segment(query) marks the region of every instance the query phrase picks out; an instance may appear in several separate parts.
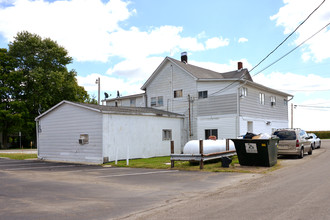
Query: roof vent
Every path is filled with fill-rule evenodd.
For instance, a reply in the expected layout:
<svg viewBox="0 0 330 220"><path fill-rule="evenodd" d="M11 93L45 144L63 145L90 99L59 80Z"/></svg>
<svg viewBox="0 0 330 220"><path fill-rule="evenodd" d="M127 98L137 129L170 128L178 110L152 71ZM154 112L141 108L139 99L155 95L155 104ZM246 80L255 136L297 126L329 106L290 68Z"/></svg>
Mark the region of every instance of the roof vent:
<svg viewBox="0 0 330 220"><path fill-rule="evenodd" d="M187 65L188 61L187 52L182 52L181 55L181 62L186 63Z"/></svg>
<svg viewBox="0 0 330 220"><path fill-rule="evenodd" d="M242 62L238 62L237 64L238 66L238 70L244 69L243 68L243 63Z"/></svg>

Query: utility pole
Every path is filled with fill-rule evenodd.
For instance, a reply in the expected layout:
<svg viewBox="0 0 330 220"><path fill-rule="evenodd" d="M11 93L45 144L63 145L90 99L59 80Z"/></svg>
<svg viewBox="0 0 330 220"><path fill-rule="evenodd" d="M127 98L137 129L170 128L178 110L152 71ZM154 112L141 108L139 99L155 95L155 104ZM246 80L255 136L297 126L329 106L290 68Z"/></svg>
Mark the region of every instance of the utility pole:
<svg viewBox="0 0 330 220"><path fill-rule="evenodd" d="M293 103L291 103L291 128L293 128Z"/></svg>
<svg viewBox="0 0 330 220"><path fill-rule="evenodd" d="M100 77L98 77L98 80L97 78L95 84L98 84L98 105L100 105Z"/></svg>

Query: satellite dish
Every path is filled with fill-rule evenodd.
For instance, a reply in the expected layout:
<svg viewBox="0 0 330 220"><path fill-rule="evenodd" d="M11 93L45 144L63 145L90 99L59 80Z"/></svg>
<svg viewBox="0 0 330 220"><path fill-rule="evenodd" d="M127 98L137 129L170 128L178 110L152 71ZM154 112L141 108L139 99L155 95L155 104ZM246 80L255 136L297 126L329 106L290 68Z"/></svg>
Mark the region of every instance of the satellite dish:
<svg viewBox="0 0 330 220"><path fill-rule="evenodd" d="M104 92L105 98L106 100L109 96L108 93Z"/></svg>

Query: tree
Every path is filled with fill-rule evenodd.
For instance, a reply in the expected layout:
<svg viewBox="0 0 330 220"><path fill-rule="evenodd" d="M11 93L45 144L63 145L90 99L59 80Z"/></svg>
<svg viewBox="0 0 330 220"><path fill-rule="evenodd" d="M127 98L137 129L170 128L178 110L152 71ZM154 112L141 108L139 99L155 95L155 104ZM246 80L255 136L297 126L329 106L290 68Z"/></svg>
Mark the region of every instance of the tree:
<svg viewBox="0 0 330 220"><path fill-rule="evenodd" d="M12 123L11 129L15 131L19 127L30 140L35 139L35 124L34 120L37 116L63 100L82 102L90 102L90 97L83 87L79 86L76 79L77 73L73 70L68 71L67 66L73 61L64 47L58 45L58 43L48 38L43 39L39 36L25 31L17 34L13 42L8 43L9 48L8 52L2 49L1 54L4 58L1 57L1 87L1 101L6 103L1 104L1 109L6 109L6 114L1 113L0 120L4 119L8 123L10 116L14 116L16 123ZM0 129L4 130L3 125Z"/></svg>
<svg viewBox="0 0 330 220"><path fill-rule="evenodd" d="M23 122L22 119L22 115L26 114L26 110L20 101L15 98L21 93L20 82L22 75L20 71L15 71L16 61L15 59L9 56L7 50L0 48L0 101L0 130L2 133L2 138L0 141L0 149L2 146L7 146L7 137L9 133L18 132L20 126Z"/></svg>

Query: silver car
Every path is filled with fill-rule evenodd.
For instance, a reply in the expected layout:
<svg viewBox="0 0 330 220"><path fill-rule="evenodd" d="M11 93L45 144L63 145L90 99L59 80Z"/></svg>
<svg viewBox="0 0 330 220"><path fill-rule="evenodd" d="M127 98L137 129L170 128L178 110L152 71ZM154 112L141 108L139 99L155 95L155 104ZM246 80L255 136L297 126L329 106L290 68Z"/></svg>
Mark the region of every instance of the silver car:
<svg viewBox="0 0 330 220"><path fill-rule="evenodd" d="M313 149L313 150L317 148L320 148L321 146L321 141L319 137L318 137L313 133L308 133L308 135L310 138L309 140L311 144L311 146Z"/></svg>
<svg viewBox="0 0 330 220"><path fill-rule="evenodd" d="M312 154L312 150L313 150L309 141L309 137L310 138L304 130L297 128L295 129L279 129L274 132L273 135L275 135L280 139L278 145L278 155L297 155L299 159L300 158L303 158L305 153Z"/></svg>

